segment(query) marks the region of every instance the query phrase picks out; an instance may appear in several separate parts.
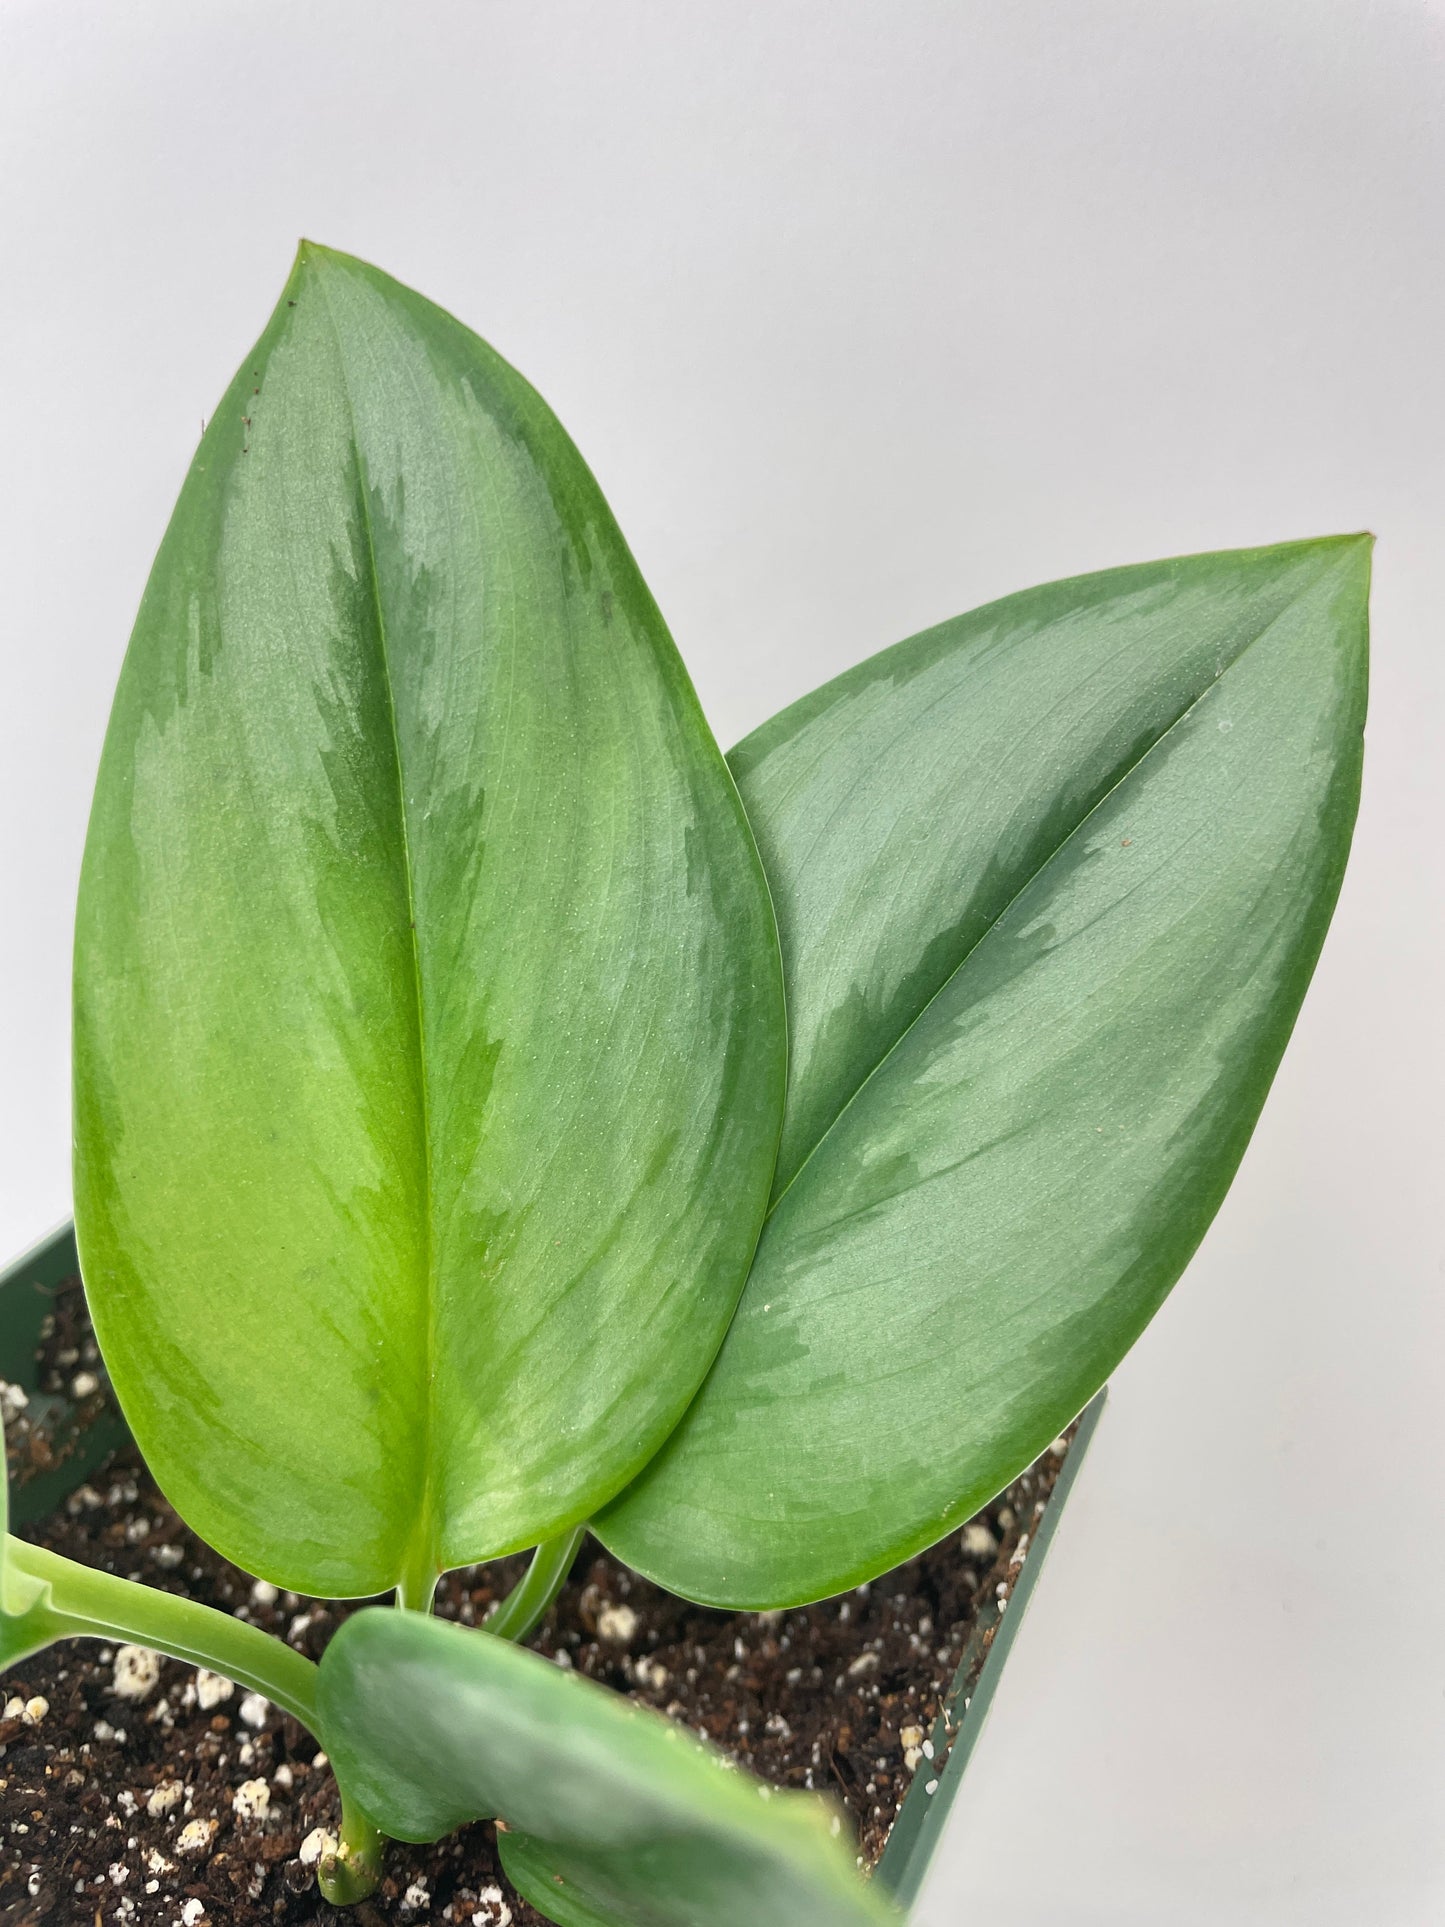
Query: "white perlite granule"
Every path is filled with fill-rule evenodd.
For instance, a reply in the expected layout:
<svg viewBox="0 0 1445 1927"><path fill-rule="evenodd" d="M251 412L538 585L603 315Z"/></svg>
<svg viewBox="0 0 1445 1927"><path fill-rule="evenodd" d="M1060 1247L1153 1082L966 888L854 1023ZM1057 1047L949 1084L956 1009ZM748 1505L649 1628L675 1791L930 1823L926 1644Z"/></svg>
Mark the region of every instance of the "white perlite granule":
<svg viewBox="0 0 1445 1927"><path fill-rule="evenodd" d="M243 1697L239 1710L239 1717L244 1724L258 1730L264 1726L271 1704L260 1692L250 1691Z"/></svg>
<svg viewBox="0 0 1445 1927"><path fill-rule="evenodd" d="M127 1644L118 1648L115 1654L112 1690L119 1699L138 1702L147 1698L159 1682L161 1671L160 1657L154 1652L139 1645Z"/></svg>
<svg viewBox="0 0 1445 1927"><path fill-rule="evenodd" d="M336 1854L338 1847L337 1836L327 1829L318 1826L308 1834L301 1844L298 1855L300 1862L306 1866L314 1866L326 1856Z"/></svg>
<svg viewBox="0 0 1445 1927"><path fill-rule="evenodd" d="M235 1689L234 1684L229 1678L203 1668L196 1672L194 1687L197 1703L204 1710L210 1710L232 1697Z"/></svg>
<svg viewBox="0 0 1445 1927"><path fill-rule="evenodd" d="M192 1819L182 1828L176 1839L176 1851L183 1855L196 1856L208 1851L217 1829L217 1823L212 1819Z"/></svg>
<svg viewBox="0 0 1445 1927"><path fill-rule="evenodd" d="M153 1818L162 1817L180 1804L184 1794L182 1783L174 1778L160 1782L146 1798L146 1812Z"/></svg>
<svg viewBox="0 0 1445 1927"><path fill-rule="evenodd" d="M270 1796L269 1786L265 1780L257 1778L245 1781L234 1792L232 1798L233 1809L238 1819L244 1823L258 1823L264 1820L268 1811Z"/></svg>
<svg viewBox="0 0 1445 1927"><path fill-rule="evenodd" d="M625 1646L630 1643L637 1631L638 1619L636 1612L626 1604L616 1605L608 1604L601 1609L598 1615L597 1626L599 1637L610 1644Z"/></svg>

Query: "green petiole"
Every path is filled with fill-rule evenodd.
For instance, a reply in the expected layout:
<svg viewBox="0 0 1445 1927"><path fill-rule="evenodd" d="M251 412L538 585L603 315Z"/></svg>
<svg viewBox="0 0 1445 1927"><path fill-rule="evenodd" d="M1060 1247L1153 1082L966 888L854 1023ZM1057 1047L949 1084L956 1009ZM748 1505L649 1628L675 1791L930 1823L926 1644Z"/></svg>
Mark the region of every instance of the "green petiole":
<svg viewBox="0 0 1445 1927"><path fill-rule="evenodd" d="M278 1639L213 1607L78 1564L46 1549L9 1537L4 1548L7 1567L44 1587L30 1611L40 1613L52 1639L85 1636L133 1641L188 1663L204 1666L260 1693L316 1732L315 1665Z"/></svg>
<svg viewBox="0 0 1445 1927"><path fill-rule="evenodd" d="M11 1621L18 1651L32 1651L66 1637L93 1637L141 1644L187 1663L204 1666L260 1693L317 1734L316 1665L274 1636L207 1605L79 1564L46 1549L7 1536L5 1547L7 1605L24 1599L25 1611ZM381 1836L342 1789L341 1847L319 1869L323 1894L336 1904L346 1904L374 1891L379 1873Z"/></svg>
<svg viewBox="0 0 1445 1927"><path fill-rule="evenodd" d="M527 1571L512 1592L492 1611L483 1624L483 1630L496 1637L516 1642L526 1638L536 1626L557 1595L569 1572L586 1530L584 1523L538 1545Z"/></svg>
<svg viewBox="0 0 1445 1927"><path fill-rule="evenodd" d="M6 1664L66 1637L91 1637L141 1644L185 1663L203 1666L263 1695L319 1736L315 1664L274 1636L205 1604L79 1564L47 1549L6 1535L4 1545L5 1593L0 1661ZM542 1617L567 1577L586 1528L581 1525L538 1546L525 1576L485 1622L487 1634L512 1641L524 1639ZM319 1883L326 1900L343 1907L374 1893L379 1878L384 1835L338 1784L343 1798L339 1848L320 1863ZM430 1589L420 1610L430 1610ZM399 1587L398 1604L407 1604Z"/></svg>

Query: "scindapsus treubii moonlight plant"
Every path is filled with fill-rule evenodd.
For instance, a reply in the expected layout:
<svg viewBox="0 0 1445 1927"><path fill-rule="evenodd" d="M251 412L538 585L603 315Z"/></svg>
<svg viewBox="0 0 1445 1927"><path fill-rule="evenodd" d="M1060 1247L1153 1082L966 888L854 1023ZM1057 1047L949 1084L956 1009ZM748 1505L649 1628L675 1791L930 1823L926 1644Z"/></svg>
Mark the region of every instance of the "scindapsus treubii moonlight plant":
<svg viewBox="0 0 1445 1927"><path fill-rule="evenodd" d="M323 1883L340 1900L374 1883L382 1834L416 1841L494 1815L509 1877L557 1922L788 1926L893 1919L814 1795L765 1799L678 1728L517 1646L560 1586L584 1528L654 1582L716 1607L780 1608L858 1585L938 1540L1025 1468L1099 1388L1175 1282L1226 1192L1294 1023L1341 882L1360 786L1370 540L1355 535L1122 568L1018 594L882 651L719 754L662 619L587 467L537 393L459 322L368 265L307 243L268 325L207 427L147 586L109 724L85 853L75 945L75 1217L87 1296L118 1399L162 1490L218 1551L274 1585L320 1596L397 1596L348 1618L317 1667L263 1632L192 1602L5 1540L3 1657L78 1633L132 1639L247 1682L309 1725L336 1767L345 1825ZM441 1571L535 1546L530 1573L483 1633L430 1616Z"/></svg>

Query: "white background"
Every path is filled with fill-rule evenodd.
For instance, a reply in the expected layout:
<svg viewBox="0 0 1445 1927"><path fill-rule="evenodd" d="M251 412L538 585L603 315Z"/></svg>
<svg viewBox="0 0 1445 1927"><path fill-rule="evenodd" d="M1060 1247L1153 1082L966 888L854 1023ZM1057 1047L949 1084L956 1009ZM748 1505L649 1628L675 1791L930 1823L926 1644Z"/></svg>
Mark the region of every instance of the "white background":
<svg viewBox="0 0 1445 1927"><path fill-rule="evenodd" d="M111 689L146 570L201 424L271 307L300 233L364 254L457 311L521 366L556 406L601 478L726 742L817 681L916 628L1031 582L1151 556L1371 526L1380 534L1367 788L1350 878L1306 1010L1236 1188L1185 1281L1123 1370L919 1914L926 1927L986 1919L1021 1927L1291 1923L1431 1927L1445 1920L1445 1352L1440 935L1445 622L1445 15L1421 4L979 1L975 4L305 4L0 0L0 1091L0 1256L67 1214L67 953L82 831Z"/></svg>

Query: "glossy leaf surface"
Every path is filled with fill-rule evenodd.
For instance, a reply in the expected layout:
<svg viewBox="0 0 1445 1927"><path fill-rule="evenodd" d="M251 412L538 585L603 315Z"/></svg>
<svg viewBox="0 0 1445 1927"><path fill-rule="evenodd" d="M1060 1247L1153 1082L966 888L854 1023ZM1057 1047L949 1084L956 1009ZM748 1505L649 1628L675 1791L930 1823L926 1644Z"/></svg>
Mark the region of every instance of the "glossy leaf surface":
<svg viewBox="0 0 1445 1927"><path fill-rule="evenodd" d="M204 1535L245 1568L309 1593L369 1593L556 1532L611 1495L659 1445L709 1364L740 1291L771 1178L785 1072L780 970L767 891L735 790L665 628L590 474L546 405L504 361L451 317L363 263L305 245L274 317L208 427L147 589L113 711L87 845L76 948L76 1221L94 1319L125 1411L166 1493Z"/></svg>
<svg viewBox="0 0 1445 1927"><path fill-rule="evenodd" d="M830 1806L818 1795L775 1793L659 1715L505 1640L418 1615L366 1608L345 1623L323 1656L319 1685L321 1723L328 1753L351 1795L388 1835L410 1841L430 1841L475 1818L501 1817L499 1844L507 1874L534 1905L565 1927L861 1927L899 1921L897 1911L858 1877Z"/></svg>
<svg viewBox="0 0 1445 1927"><path fill-rule="evenodd" d="M737 1316L706 1386L659 1457L597 1523L612 1550L663 1584L697 1600L758 1607L804 1600L859 1582L935 1540L1021 1471L1102 1384L1178 1276L1222 1199L1256 1120L1309 979L1341 879L1358 797L1366 667L1367 538L1346 538L1166 562L1065 582L1013 597L885 651L762 726L731 757L773 888L784 954L794 1055L777 1194Z"/></svg>

